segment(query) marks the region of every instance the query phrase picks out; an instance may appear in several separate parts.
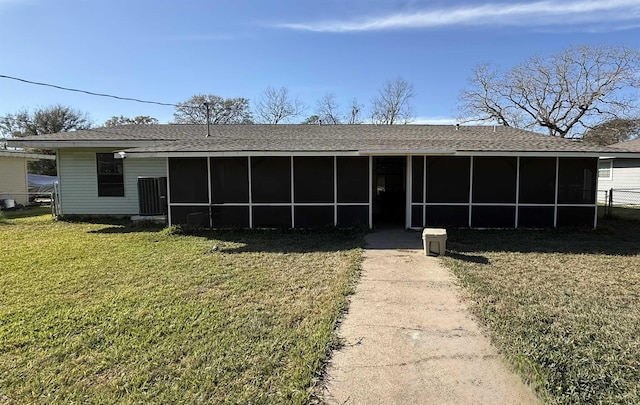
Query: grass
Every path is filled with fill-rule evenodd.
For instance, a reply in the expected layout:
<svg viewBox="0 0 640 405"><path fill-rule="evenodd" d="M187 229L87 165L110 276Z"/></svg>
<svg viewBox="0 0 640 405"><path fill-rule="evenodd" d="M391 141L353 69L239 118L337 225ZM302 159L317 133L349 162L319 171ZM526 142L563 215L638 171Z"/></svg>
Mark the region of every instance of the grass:
<svg viewBox="0 0 640 405"><path fill-rule="evenodd" d="M611 210L611 217L615 219L619 219L635 221L640 221L640 206L627 207L623 206L613 206ZM599 213L600 217L604 217L605 207L599 205Z"/></svg>
<svg viewBox="0 0 640 405"><path fill-rule="evenodd" d="M344 309L359 267L362 236L336 233L315 234L259 232L202 233L197 235L178 235L169 228L54 221L50 215L24 215L8 212L0 228L0 403L308 403L334 338L335 323ZM209 252L217 244L218 251Z"/></svg>
<svg viewBox="0 0 640 405"><path fill-rule="evenodd" d="M450 232L448 247L452 252L443 260L455 273L463 286L473 310L496 345L527 380L533 384L543 402L553 404L640 403L640 221L601 220L599 230L533 231L486 231L454 230Z"/></svg>

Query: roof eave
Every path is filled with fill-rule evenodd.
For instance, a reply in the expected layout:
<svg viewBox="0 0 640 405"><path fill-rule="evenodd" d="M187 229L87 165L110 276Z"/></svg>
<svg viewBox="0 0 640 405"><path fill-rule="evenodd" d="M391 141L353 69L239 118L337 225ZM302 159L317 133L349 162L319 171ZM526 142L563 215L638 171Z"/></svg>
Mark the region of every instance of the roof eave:
<svg viewBox="0 0 640 405"><path fill-rule="evenodd" d="M117 148L140 147L152 145L159 141L152 141L146 140L142 141L122 140L31 140L14 139L6 141L9 146L24 148L41 148L52 149L75 148L95 148L110 147Z"/></svg>

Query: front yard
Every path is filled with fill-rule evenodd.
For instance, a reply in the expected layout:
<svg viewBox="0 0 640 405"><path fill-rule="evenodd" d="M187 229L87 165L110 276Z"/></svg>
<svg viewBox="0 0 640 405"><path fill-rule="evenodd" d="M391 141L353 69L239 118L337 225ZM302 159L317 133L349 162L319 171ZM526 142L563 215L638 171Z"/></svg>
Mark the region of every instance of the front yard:
<svg viewBox="0 0 640 405"><path fill-rule="evenodd" d="M360 262L361 235L338 233L301 233L237 232L178 235L170 229L95 223L58 222L36 210L0 216L0 403L186 403L209 402L248 403L307 403L312 396L313 386L332 341L335 324L355 281ZM640 221L604 220L597 231L495 231L449 230L448 254L443 260L458 277L471 306L498 348L535 388L545 403L640 403Z"/></svg>
<svg viewBox="0 0 640 405"><path fill-rule="evenodd" d="M532 382L545 403L575 404L580 403L640 403L640 221L607 220L602 222L598 231L479 231L459 230L450 232L448 247L453 251L444 261L455 273L464 287L474 312L485 326L494 343L527 380Z"/></svg>
<svg viewBox="0 0 640 405"><path fill-rule="evenodd" d="M186 403L203 402L254 403L307 403L328 346L332 343L334 326L359 269L361 236L335 233L324 234L276 233L212 233L195 236L176 235L166 229L94 223L54 222L48 214L18 218L9 212L0 222L0 403Z"/></svg>

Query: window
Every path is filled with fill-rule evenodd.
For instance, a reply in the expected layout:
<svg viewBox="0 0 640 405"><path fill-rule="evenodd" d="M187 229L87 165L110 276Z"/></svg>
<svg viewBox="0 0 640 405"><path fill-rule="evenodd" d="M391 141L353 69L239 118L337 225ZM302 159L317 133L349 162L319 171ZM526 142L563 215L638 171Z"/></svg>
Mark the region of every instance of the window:
<svg viewBox="0 0 640 405"><path fill-rule="evenodd" d="M123 159L115 159L113 153L96 153L97 169L98 196L124 196Z"/></svg>
<svg viewBox="0 0 640 405"><path fill-rule="evenodd" d="M613 161L611 160L600 160L599 162L598 173L598 178L601 180L611 180L612 178L612 165Z"/></svg>

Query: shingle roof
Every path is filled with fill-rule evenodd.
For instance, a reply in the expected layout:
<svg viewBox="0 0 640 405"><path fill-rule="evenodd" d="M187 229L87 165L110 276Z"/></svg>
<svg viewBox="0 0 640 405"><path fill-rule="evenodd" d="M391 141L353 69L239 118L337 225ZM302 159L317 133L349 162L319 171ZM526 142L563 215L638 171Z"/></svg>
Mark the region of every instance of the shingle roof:
<svg viewBox="0 0 640 405"><path fill-rule="evenodd" d="M640 138L634 140L622 142L611 145L609 145L613 148L634 152L640 152Z"/></svg>
<svg viewBox="0 0 640 405"><path fill-rule="evenodd" d="M37 136L17 139L16 145L22 140L29 142L43 141L54 142L62 148L70 141L92 144L101 141L122 141L122 147L127 148L134 140L136 148L126 150L134 153L254 151L294 152L317 151L392 151L433 150L466 151L587 152L610 152L614 149L566 139L552 137L529 131L504 126L462 126L426 125L399 125L389 126L365 125L210 125L211 137L206 137L207 125L160 124L156 125L128 125Z"/></svg>

